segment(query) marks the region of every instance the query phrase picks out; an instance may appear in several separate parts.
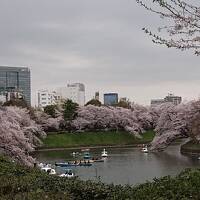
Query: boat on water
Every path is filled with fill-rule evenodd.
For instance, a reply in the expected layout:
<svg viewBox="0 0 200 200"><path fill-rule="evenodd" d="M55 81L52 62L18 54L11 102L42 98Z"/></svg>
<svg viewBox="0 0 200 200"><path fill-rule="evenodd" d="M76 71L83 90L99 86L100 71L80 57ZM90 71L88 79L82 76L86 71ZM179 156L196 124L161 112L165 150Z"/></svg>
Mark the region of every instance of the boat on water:
<svg viewBox="0 0 200 200"><path fill-rule="evenodd" d="M94 157L90 160L89 160L91 163L96 162L104 162L106 160L101 157Z"/></svg>
<svg viewBox="0 0 200 200"><path fill-rule="evenodd" d="M148 153L148 150L147 145L145 146L143 146L141 150L142 152L147 153Z"/></svg>
<svg viewBox="0 0 200 200"><path fill-rule="evenodd" d="M50 167L46 166L47 167L43 167L42 166L41 171L48 173L50 175L55 175L56 173L55 169L54 169Z"/></svg>
<svg viewBox="0 0 200 200"><path fill-rule="evenodd" d="M60 163L55 163L55 166L62 167L69 167L84 166L92 166L92 163L89 161L82 161L78 162L76 161L73 163L68 162Z"/></svg>
<svg viewBox="0 0 200 200"><path fill-rule="evenodd" d="M75 162L73 163L68 162L64 162L62 163L55 163L55 166L62 167L70 167L77 166L80 164Z"/></svg>
<svg viewBox="0 0 200 200"><path fill-rule="evenodd" d="M89 152L84 152L83 158L86 159L91 159L91 156Z"/></svg>
<svg viewBox="0 0 200 200"><path fill-rule="evenodd" d="M95 162L104 162L106 160L101 158L99 159L95 159L91 161Z"/></svg>
<svg viewBox="0 0 200 200"><path fill-rule="evenodd" d="M40 163L37 165L40 169L46 167L50 167L51 169L51 164L41 163Z"/></svg>
<svg viewBox="0 0 200 200"><path fill-rule="evenodd" d="M101 157L105 158L108 157L108 154L106 150L104 148L101 154Z"/></svg>
<svg viewBox="0 0 200 200"><path fill-rule="evenodd" d="M80 155L80 153L78 152L72 152L71 155L75 157L76 156Z"/></svg>
<svg viewBox="0 0 200 200"><path fill-rule="evenodd" d="M92 163L88 162L83 162L78 164L80 165L78 166L92 166Z"/></svg>
<svg viewBox="0 0 200 200"><path fill-rule="evenodd" d="M70 178L74 177L74 174L72 170L71 169L67 169L65 173L58 176L63 177Z"/></svg>

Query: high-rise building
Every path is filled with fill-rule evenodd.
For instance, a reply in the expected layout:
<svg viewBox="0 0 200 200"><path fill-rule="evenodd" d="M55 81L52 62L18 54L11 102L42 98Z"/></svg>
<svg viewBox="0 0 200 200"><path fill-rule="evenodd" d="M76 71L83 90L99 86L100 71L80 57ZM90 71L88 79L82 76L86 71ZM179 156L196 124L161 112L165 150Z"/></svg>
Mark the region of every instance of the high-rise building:
<svg viewBox="0 0 200 200"><path fill-rule="evenodd" d="M80 83L74 83L70 84L66 84L68 85L66 87L62 87L57 89L57 92L60 93L62 99L69 99L78 104L81 106L85 105L85 88L84 84Z"/></svg>
<svg viewBox="0 0 200 200"><path fill-rule="evenodd" d="M6 100L9 100L9 96L10 97L14 94L15 97L19 97L25 99L26 101L30 106L31 102L31 84L30 69L26 67L12 67L0 66L0 95L6 97Z"/></svg>
<svg viewBox="0 0 200 200"><path fill-rule="evenodd" d="M114 105L118 103L118 94L116 93L107 93L105 94L104 95L104 105L106 105L110 106Z"/></svg>

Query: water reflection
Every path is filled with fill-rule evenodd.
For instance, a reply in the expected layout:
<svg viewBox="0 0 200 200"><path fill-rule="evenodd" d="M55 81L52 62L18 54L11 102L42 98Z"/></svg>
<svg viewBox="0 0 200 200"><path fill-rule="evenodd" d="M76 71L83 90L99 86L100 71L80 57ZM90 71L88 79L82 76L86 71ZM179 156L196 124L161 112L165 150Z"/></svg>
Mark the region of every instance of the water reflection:
<svg viewBox="0 0 200 200"><path fill-rule="evenodd" d="M107 183L122 184L136 184L145 182L147 180L151 181L155 177L159 177L169 175L176 175L182 170L186 168L196 168L200 166L200 161L195 157L189 157L181 155L179 151L180 145L176 144L169 147L165 152L155 153L143 153L137 148L113 148L107 149L109 156L104 163L94 163L94 165L90 167L74 167L73 169L76 175L78 175L81 179L85 180L90 179L94 180L100 178L100 180ZM72 150L63 150L61 151L38 152L35 155L40 162L50 163L61 162L73 159ZM102 149L91 149L91 154L94 156L100 156ZM56 170L61 173L65 170L62 168L57 168ZM74 152L81 151L77 149Z"/></svg>

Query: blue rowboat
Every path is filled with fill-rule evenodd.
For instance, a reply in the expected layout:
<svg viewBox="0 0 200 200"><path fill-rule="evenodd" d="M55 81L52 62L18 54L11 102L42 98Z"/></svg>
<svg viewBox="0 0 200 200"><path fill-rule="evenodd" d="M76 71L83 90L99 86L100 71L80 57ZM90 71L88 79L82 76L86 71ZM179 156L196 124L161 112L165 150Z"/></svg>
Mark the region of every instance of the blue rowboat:
<svg viewBox="0 0 200 200"><path fill-rule="evenodd" d="M55 163L55 166L62 167L70 167L77 166L80 164L76 163Z"/></svg>

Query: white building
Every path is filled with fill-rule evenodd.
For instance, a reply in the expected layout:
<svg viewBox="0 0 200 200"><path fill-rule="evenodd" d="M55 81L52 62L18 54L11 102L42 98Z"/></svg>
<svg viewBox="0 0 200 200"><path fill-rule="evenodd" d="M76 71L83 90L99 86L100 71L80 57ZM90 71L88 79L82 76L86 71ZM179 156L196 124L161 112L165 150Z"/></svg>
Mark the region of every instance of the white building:
<svg viewBox="0 0 200 200"><path fill-rule="evenodd" d="M152 99L151 102L151 106L155 106L160 105L164 103L171 103L175 105L177 105L181 103L182 101L182 97L178 96L176 96L173 94L169 93L164 99Z"/></svg>
<svg viewBox="0 0 200 200"><path fill-rule="evenodd" d="M67 87L62 87L57 89L57 93L59 93L60 94L62 99L69 99L78 104L81 106L85 105L85 88L84 84L80 83L75 83L71 84L67 84Z"/></svg>
<svg viewBox="0 0 200 200"><path fill-rule="evenodd" d="M42 90L38 91L38 106L42 108L46 107L45 106L58 104L61 99L60 95L55 92L51 92L48 90Z"/></svg>
<svg viewBox="0 0 200 200"><path fill-rule="evenodd" d="M0 105L2 102L2 104L6 102L6 95L0 94Z"/></svg>

